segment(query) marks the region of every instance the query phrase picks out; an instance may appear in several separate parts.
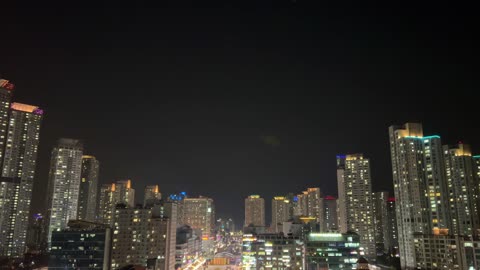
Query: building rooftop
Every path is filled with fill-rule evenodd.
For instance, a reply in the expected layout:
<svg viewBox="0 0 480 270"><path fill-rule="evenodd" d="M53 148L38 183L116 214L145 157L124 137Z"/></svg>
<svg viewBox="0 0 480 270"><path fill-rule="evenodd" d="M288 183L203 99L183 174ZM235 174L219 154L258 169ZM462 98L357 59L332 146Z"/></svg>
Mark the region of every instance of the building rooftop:
<svg viewBox="0 0 480 270"><path fill-rule="evenodd" d="M19 111L36 114L37 115L42 115L44 111L37 106L15 102L11 104L11 109L14 110Z"/></svg>

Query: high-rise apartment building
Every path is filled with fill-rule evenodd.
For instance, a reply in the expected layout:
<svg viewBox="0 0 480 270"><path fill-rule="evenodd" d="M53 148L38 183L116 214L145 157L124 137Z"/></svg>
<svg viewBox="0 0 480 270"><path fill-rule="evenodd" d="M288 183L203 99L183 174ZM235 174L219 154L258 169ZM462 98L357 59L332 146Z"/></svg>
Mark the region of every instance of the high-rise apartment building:
<svg viewBox="0 0 480 270"><path fill-rule="evenodd" d="M213 234L213 230L215 226L215 208L213 199L206 197L201 196L197 198L185 198L183 201L183 207L184 223L190 226L199 233L196 235L201 235L203 240L209 239Z"/></svg>
<svg viewBox="0 0 480 270"><path fill-rule="evenodd" d="M134 265L147 266L147 261L149 264L154 260L155 269L164 269L171 270L175 269L176 225L176 203L169 202L157 205L153 208L144 208L140 207L134 208L130 208L124 205L118 205L115 210L112 255L112 268L114 269L131 264Z"/></svg>
<svg viewBox="0 0 480 270"><path fill-rule="evenodd" d="M112 224L113 220L115 205L116 205L115 200L115 183L110 184L103 184L100 186L99 197L97 212L97 222L105 224Z"/></svg>
<svg viewBox="0 0 480 270"><path fill-rule="evenodd" d="M120 205L116 207L114 214L114 229L112 251L112 268L115 269L119 268L128 264L139 265L146 265L148 257L148 248L150 232L149 231L149 223L148 221L151 217L151 209L132 208L128 208L124 205Z"/></svg>
<svg viewBox="0 0 480 270"><path fill-rule="evenodd" d="M283 222L287 221L293 217L291 215L292 211L291 209L292 205L291 201L287 198L283 196L277 196L272 199L272 218L271 227L274 232L281 232L283 228Z"/></svg>
<svg viewBox="0 0 480 270"><path fill-rule="evenodd" d="M305 195L305 199L306 203L303 204L307 207L306 208L303 212L307 215L305 216L315 217L318 224L321 224L323 205L322 207L321 193L320 188L316 187L312 188L309 188L305 191L302 193Z"/></svg>
<svg viewBox="0 0 480 270"><path fill-rule="evenodd" d="M106 224L112 224L113 220L113 216L117 204L123 204L130 208L134 208L134 200L135 190L131 186L131 180L122 180L115 183L109 184L105 184L101 185L99 194L98 207L98 212L97 216L98 222Z"/></svg>
<svg viewBox="0 0 480 270"><path fill-rule="evenodd" d="M477 234L477 229L480 229L480 215L477 203L478 195L478 179L475 170L475 161L472 157L470 146L462 143L454 146L444 146L445 165L448 193L450 205L450 214L452 222L452 226L450 229L450 233L461 235L470 235Z"/></svg>
<svg viewBox="0 0 480 270"><path fill-rule="evenodd" d="M79 140L62 138L52 150L50 168L48 188L47 221L48 228L47 233L47 243L50 248L52 231L59 231L66 228L69 220L77 220L77 215L81 177L82 165L83 145Z"/></svg>
<svg viewBox="0 0 480 270"><path fill-rule="evenodd" d="M377 255L381 255L388 251L388 239L389 235L387 235L389 223L387 209L387 201L389 197L388 192L383 191L381 192L374 192L372 196L373 202L373 219L375 227L375 235Z"/></svg>
<svg viewBox="0 0 480 270"><path fill-rule="evenodd" d="M151 206L161 201L161 194L158 185L150 185L145 187L144 198L144 206Z"/></svg>
<svg viewBox="0 0 480 270"><path fill-rule="evenodd" d="M339 216L341 232L354 231L360 235L361 248L363 248L366 256L372 258L376 258L375 245L375 240L373 216L372 194L370 172L370 166L369 159L364 158L362 154L351 154L353 155L337 156L337 174L339 199L340 218Z"/></svg>
<svg viewBox="0 0 480 270"><path fill-rule="evenodd" d="M14 85L5 80L0 80L0 163L1 167L0 188L0 256L8 256L17 257L22 256L25 251L28 225L30 213L30 207L35 174L35 167L36 163L39 139L40 126L42 119L43 111L36 106L19 103L10 103L13 87Z"/></svg>
<svg viewBox="0 0 480 270"><path fill-rule="evenodd" d="M316 223L321 225L323 223L322 218L323 220L323 207L322 205L323 201L321 198L321 193L320 188L316 187L312 188L309 188L301 193L294 197L296 199L295 206L293 210L293 216L304 216L315 217Z"/></svg>
<svg viewBox="0 0 480 270"><path fill-rule="evenodd" d="M81 177L78 202L77 219L80 220L84 220L92 222L96 221L97 211L97 203L98 185L99 165L99 161L93 156L87 155L83 155L82 160Z"/></svg>
<svg viewBox="0 0 480 270"><path fill-rule="evenodd" d="M258 195L249 195L245 200L245 227L252 225L255 226L265 226L265 203L263 198L262 198Z"/></svg>
<svg viewBox="0 0 480 270"><path fill-rule="evenodd" d="M323 215L321 227L321 231L326 232L338 231L338 226L337 205L337 200L335 197L331 196L326 196L322 199L323 211Z"/></svg>
<svg viewBox="0 0 480 270"><path fill-rule="evenodd" d="M130 207L134 207L135 205L134 199L135 197L135 191L131 186L131 181L132 180L129 179L125 180L121 180L116 182L115 195L115 200L117 204L121 203L125 204Z"/></svg>
<svg viewBox="0 0 480 270"><path fill-rule="evenodd" d="M396 215L398 227L398 235L401 264L403 268L413 268L418 267L415 260L414 239L414 233L427 234L431 232L432 228L450 228L450 222L448 200L446 185L443 154L440 136L423 136L422 125L417 123L407 123L402 126L389 126L389 135L393 178L396 203Z"/></svg>

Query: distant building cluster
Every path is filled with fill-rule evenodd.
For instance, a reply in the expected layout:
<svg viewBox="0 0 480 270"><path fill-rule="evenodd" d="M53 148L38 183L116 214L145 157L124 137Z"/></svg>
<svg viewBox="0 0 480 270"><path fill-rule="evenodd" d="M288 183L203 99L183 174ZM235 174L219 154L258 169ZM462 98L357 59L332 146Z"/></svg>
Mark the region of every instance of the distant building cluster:
<svg viewBox="0 0 480 270"><path fill-rule="evenodd" d="M270 226L266 226L264 199L257 194L245 198L244 261L250 268L307 269L354 269L365 266L365 262L395 265L393 258L399 259L398 267L405 269L480 269L480 156L473 155L469 146L460 142L455 145L443 145L439 135L424 136L421 123L407 123L402 126L390 126L389 133L394 191L395 197L384 191L372 191L370 160L362 154L337 155L337 176L338 198L323 194L318 187L309 188L297 195L291 194L273 197L271 206L272 214ZM322 263L314 266L307 252L303 256L305 264L300 266L293 260L282 260L274 250L292 250L288 243L292 243L297 251L308 250L313 235L321 235L327 239L340 238L348 234L355 234L355 240L358 244L355 249L347 253L354 256L343 259L344 252L333 252L320 254Z"/></svg>

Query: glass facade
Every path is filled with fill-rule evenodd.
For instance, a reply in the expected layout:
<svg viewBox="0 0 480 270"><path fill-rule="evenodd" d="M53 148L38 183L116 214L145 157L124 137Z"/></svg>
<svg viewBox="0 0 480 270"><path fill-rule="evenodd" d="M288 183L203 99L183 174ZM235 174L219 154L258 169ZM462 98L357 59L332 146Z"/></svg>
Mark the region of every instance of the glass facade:
<svg viewBox="0 0 480 270"><path fill-rule="evenodd" d="M51 247L49 261L49 269L60 269L64 270L73 269L87 269L91 270L102 269L110 269L111 237L111 232L109 228L103 227L96 228L73 228L52 232Z"/></svg>

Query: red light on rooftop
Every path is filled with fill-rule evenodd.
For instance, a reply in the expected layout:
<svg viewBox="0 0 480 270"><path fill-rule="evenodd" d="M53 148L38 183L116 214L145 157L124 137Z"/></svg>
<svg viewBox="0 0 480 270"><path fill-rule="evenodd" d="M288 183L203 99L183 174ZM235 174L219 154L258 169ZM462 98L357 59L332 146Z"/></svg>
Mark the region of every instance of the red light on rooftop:
<svg viewBox="0 0 480 270"><path fill-rule="evenodd" d="M393 197L389 197L387 200L387 202L394 202L397 200Z"/></svg>
<svg viewBox="0 0 480 270"><path fill-rule="evenodd" d="M328 195L324 197L324 200L336 200L336 198L332 196Z"/></svg>

